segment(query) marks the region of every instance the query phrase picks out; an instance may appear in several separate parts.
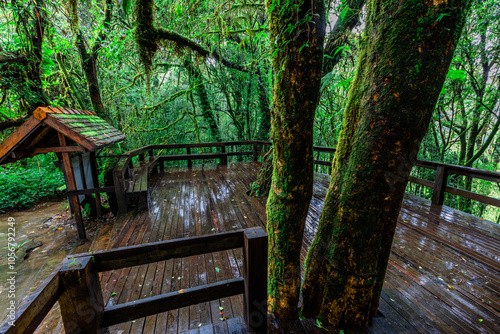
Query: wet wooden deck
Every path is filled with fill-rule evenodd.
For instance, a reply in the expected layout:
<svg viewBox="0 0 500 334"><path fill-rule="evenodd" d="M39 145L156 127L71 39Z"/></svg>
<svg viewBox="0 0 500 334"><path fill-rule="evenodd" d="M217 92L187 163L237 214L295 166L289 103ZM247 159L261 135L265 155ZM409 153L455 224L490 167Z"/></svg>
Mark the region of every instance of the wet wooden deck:
<svg viewBox="0 0 500 334"><path fill-rule="evenodd" d="M500 333L500 226L446 207L441 210L431 210L429 201L407 195L401 211L379 309L381 315L374 319L373 326L363 329L343 329L349 333ZM236 230L265 224L265 200L246 196L249 185L255 180L259 167L258 163L234 163L226 167L214 165L169 169L164 174L151 178L148 198L149 210L121 217L108 236L110 241L94 243L93 251L157 241ZM110 305L240 276L243 255L239 249L161 262L102 273L101 282L105 302ZM179 309L115 326L109 329L112 333L246 333L242 317L242 295ZM303 260L316 228L328 184L328 176L317 175L304 241ZM291 323L270 324L270 332L295 333L326 333L309 321ZM58 312L56 306L39 328L38 333L55 333L63 331L61 322L56 321ZM331 328L334 333L340 330Z"/></svg>

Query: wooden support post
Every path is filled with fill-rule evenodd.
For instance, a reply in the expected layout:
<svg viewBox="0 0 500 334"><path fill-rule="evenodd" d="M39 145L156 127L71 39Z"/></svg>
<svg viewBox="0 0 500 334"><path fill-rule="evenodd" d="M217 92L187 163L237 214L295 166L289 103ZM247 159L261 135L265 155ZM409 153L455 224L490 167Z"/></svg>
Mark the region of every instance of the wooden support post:
<svg viewBox="0 0 500 334"><path fill-rule="evenodd" d="M60 276L61 282L64 288L64 292L59 299L59 304L66 334L77 333L96 334L101 333L105 333L105 329L101 328L104 306L101 288L97 274L93 269L93 262L91 256L77 258L68 258L60 271Z"/></svg>
<svg viewBox="0 0 500 334"><path fill-rule="evenodd" d="M224 154L225 154L221 159L221 164L225 166L226 164L227 166L227 159L226 146L224 143L222 147L221 147L223 155Z"/></svg>
<svg viewBox="0 0 500 334"><path fill-rule="evenodd" d="M263 333L267 333L267 270L268 248L268 238L266 232L261 227L246 229L244 233L244 251L245 255L244 272L245 291L244 298L244 314L247 327L250 332Z"/></svg>
<svg viewBox="0 0 500 334"><path fill-rule="evenodd" d="M122 177L121 172L120 170L114 170L113 173L113 179L115 190L115 194L117 199L117 203L118 209L117 215L126 214L128 211L128 200L126 194L126 190L124 182L124 178Z"/></svg>
<svg viewBox="0 0 500 334"><path fill-rule="evenodd" d="M151 149L147 152L149 153L149 157L150 161L154 158L154 153L153 149Z"/></svg>
<svg viewBox="0 0 500 334"><path fill-rule="evenodd" d="M79 200L77 194L68 196L70 206L75 217L76 224L79 237L82 240L86 239L86 235L83 223ZM75 178L74 173L68 152L61 153L64 168L64 172L66 176L68 187L67 191L72 191L77 190ZM59 142L60 146L66 146L66 140L64 135L58 132Z"/></svg>
<svg viewBox="0 0 500 334"><path fill-rule="evenodd" d="M189 156L187 161L188 163L188 168L192 168L192 160L190 158ZM190 154L191 156L191 147L187 146L189 147L186 147L188 157Z"/></svg>
<svg viewBox="0 0 500 334"><path fill-rule="evenodd" d="M139 161L141 162L145 161L145 155L146 154L142 153L140 154L139 155Z"/></svg>
<svg viewBox="0 0 500 334"><path fill-rule="evenodd" d="M91 172L93 180L93 188L100 188L99 184L96 155L95 152L91 152L90 155L90 160ZM101 197L100 193L95 193L95 201L97 217L102 217Z"/></svg>
<svg viewBox="0 0 500 334"><path fill-rule="evenodd" d="M159 163L160 173L164 173L164 163L166 163L162 160L159 160Z"/></svg>
<svg viewBox="0 0 500 334"><path fill-rule="evenodd" d="M448 174L445 166L439 165L437 168L436 173L436 177L433 190L432 201L431 200L432 205L436 205L440 206L443 205L445 191L447 183L447 180Z"/></svg>
<svg viewBox="0 0 500 334"><path fill-rule="evenodd" d="M257 144L255 143L253 143L252 151L253 153L253 160L254 162L258 161L258 155Z"/></svg>

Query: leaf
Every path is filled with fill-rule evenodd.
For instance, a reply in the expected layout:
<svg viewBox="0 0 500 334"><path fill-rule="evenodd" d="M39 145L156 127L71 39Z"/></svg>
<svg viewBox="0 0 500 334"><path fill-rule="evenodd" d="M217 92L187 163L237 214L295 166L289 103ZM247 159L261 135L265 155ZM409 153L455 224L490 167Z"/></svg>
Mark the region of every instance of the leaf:
<svg viewBox="0 0 500 334"><path fill-rule="evenodd" d="M221 310L221 311L225 309L221 306L219 306L219 310Z"/></svg>
<svg viewBox="0 0 500 334"><path fill-rule="evenodd" d="M117 294L113 292L112 294L111 292L111 297L115 296Z"/></svg>
<svg viewBox="0 0 500 334"><path fill-rule="evenodd" d="M181 289L177 292L180 294L184 293L187 291L185 289Z"/></svg>
<svg viewBox="0 0 500 334"><path fill-rule="evenodd" d="M479 322L483 322L483 319L478 319Z"/></svg>
<svg viewBox="0 0 500 334"><path fill-rule="evenodd" d="M447 79L450 80L454 80L465 81L467 73L463 70L461 70L450 68L448 73L447 75Z"/></svg>
<svg viewBox="0 0 500 334"><path fill-rule="evenodd" d="M216 272L219 273L220 271L221 270L217 267L215 267Z"/></svg>
<svg viewBox="0 0 500 334"><path fill-rule="evenodd" d="M130 13L132 4L132 0L123 0L122 3L122 8L126 16L128 16Z"/></svg>

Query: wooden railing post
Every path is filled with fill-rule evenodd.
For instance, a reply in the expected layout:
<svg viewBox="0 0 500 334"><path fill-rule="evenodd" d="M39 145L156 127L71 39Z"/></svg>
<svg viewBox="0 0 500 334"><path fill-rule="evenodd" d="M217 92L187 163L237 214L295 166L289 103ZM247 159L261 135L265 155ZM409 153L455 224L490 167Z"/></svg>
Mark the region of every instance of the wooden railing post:
<svg viewBox="0 0 500 334"><path fill-rule="evenodd" d="M267 235L261 227L257 228L246 229L244 232L244 251L245 255L244 276L245 289L244 300L244 314L247 327L250 332L263 333L267 333L267 270L268 248L268 239Z"/></svg>
<svg viewBox="0 0 500 334"><path fill-rule="evenodd" d="M122 214L126 214L128 210L128 202L126 194L126 189L125 187L123 175L121 174L121 170L114 170L113 173L113 180L115 189L115 193L117 201L118 211L118 215Z"/></svg>
<svg viewBox="0 0 500 334"><path fill-rule="evenodd" d="M192 161L189 156L187 160L188 162L188 168L191 168L192 166ZM190 154L191 156L191 147L187 146L189 147L186 147L188 157Z"/></svg>
<svg viewBox="0 0 500 334"><path fill-rule="evenodd" d="M225 156L221 158L221 164L223 165L227 165L227 161L226 147L225 142L222 147L222 153L225 154L226 154Z"/></svg>
<svg viewBox="0 0 500 334"><path fill-rule="evenodd" d="M59 299L59 304L66 334L75 333L97 334L106 332L101 326L104 310L104 306L101 288L98 276L92 267L92 260L91 256L77 258L68 258L60 271L60 278L64 289L63 293Z"/></svg>
<svg viewBox="0 0 500 334"><path fill-rule="evenodd" d="M445 191L447 183L447 180L448 174L445 166L439 165L438 167L437 165L436 176L433 192L432 199L432 204L435 205L439 205L439 206L443 205Z"/></svg>
<svg viewBox="0 0 500 334"><path fill-rule="evenodd" d="M164 160L161 160L160 158L159 163L160 173L162 173L163 175L164 171L164 162L165 164Z"/></svg>
<svg viewBox="0 0 500 334"><path fill-rule="evenodd" d="M139 155L139 161L141 162L145 161L145 155L146 154L142 153L140 154Z"/></svg>
<svg viewBox="0 0 500 334"><path fill-rule="evenodd" d="M258 153L257 144L255 143L253 143L252 150L253 156L253 160L254 162L258 161Z"/></svg>

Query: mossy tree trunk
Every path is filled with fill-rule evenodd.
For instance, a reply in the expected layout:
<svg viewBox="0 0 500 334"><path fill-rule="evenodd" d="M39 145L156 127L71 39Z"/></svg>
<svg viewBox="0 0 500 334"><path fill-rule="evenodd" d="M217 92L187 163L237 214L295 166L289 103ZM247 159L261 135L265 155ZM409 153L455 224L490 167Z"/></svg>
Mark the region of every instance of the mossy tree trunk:
<svg viewBox="0 0 500 334"><path fill-rule="evenodd" d="M302 289L304 300L302 312L306 316L321 317L333 325L348 324L363 326L369 324L377 309L398 216L409 174L442 87L470 5L472 0L405 1L393 0L377 1L368 1L368 19L361 46L356 75L352 84L336 154L334 159L332 176L317 234L307 256L305 281Z"/></svg>
<svg viewBox="0 0 500 334"><path fill-rule="evenodd" d="M268 299L270 310L278 318L297 318L297 308L300 285L300 254L304 225L312 193L313 175L313 132L313 120L319 97L325 28L325 17L323 0L292 0L279 2L268 0L266 4L270 13L271 42L273 46L273 55L272 64L275 77L271 113L271 136L273 143L273 170L272 183L267 204L267 229L269 237L269 271Z"/></svg>
<svg viewBox="0 0 500 334"><path fill-rule="evenodd" d="M113 9L113 0L105 0L105 10L102 30L99 34L94 44L89 51L87 47L88 43L79 25L78 8L78 0L72 0L68 2L71 18L71 27L75 37L75 44L78 50L80 57L81 65L86 78L89 95L94 111L101 117L109 120L106 114L103 102L102 101L97 72L97 61L102 44L106 39L111 29L111 24Z"/></svg>
<svg viewBox="0 0 500 334"><path fill-rule="evenodd" d="M205 120L209 127L211 140L214 142L221 142L221 136L217 122L214 114L210 105L208 94L205 86L204 79L200 70L192 61L189 57L184 62L184 66L185 66L192 81L192 85L200 102L202 109L202 113Z"/></svg>

